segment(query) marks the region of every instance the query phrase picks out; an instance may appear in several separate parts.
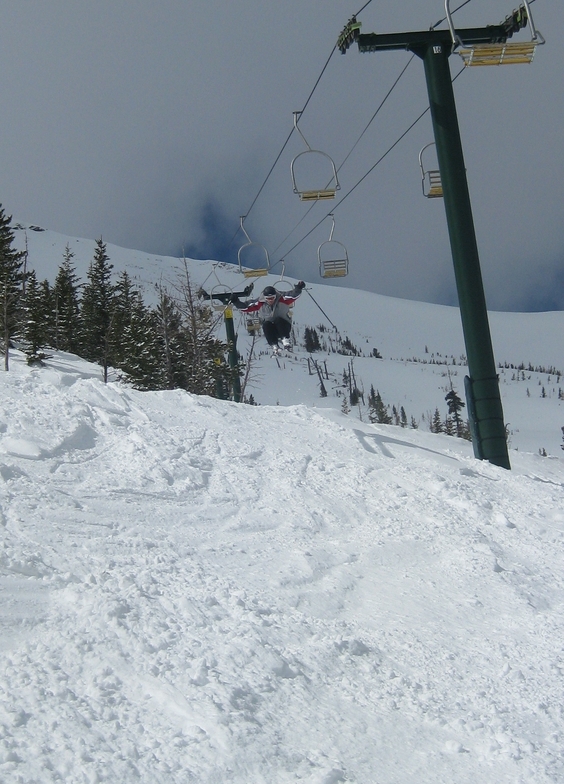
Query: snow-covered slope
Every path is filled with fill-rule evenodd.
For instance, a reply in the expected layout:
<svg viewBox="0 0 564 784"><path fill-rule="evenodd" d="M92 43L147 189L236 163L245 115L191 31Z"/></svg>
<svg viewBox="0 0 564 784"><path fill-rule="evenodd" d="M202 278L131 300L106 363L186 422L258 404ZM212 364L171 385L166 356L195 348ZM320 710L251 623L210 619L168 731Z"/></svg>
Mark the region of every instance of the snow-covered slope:
<svg viewBox="0 0 564 784"><path fill-rule="evenodd" d="M512 452L512 472L473 459L467 442L414 430L370 425L334 410L305 406L247 406L174 392L143 393L100 381L98 369L69 355L55 355L44 368L30 370L16 353L9 373L0 374L0 782L149 784L245 784L305 782L309 784L556 784L564 780L563 649L564 460ZM299 371L274 369L279 380Z"/></svg>
<svg viewBox="0 0 564 784"><path fill-rule="evenodd" d="M325 342L335 338L334 326L342 337L348 337L360 354L352 360L356 381L367 397L372 384L387 405L405 409L409 422L412 417L421 429L428 429L430 417L437 407L446 419L445 395L452 384L463 397L463 379L467 372L459 310L455 308L391 298L367 292L349 289L345 285L331 286L310 282L296 306L294 320L297 344L294 356L286 361L284 371L279 373L268 356L259 353L265 349L264 339L257 343L250 384L245 391L259 404L284 405L304 404L341 410L344 371L348 372L351 357L323 352L314 355L330 377L325 381L329 396L321 398L317 374L309 367L303 345L304 327L325 328ZM490 317L494 354L498 363L504 412L512 449L560 455L564 420L564 385L559 375L564 369L564 312L540 313L493 313ZM35 230L17 223L16 240L22 250L27 243L30 266L36 270L39 279L46 278L53 282L67 244L71 248L79 277L84 280L94 252L94 241L67 237L48 230ZM126 269L151 303L156 283L175 284L182 266L177 258L151 256L142 252L108 245L108 252L116 273ZM192 282L209 290L219 283L238 291L248 284L234 266L205 261L187 260ZM251 344L242 318L237 314L238 348L246 359ZM280 268L276 274L255 281L255 293L280 278ZM361 406L352 416L367 418L366 406ZM382 360L371 358L373 347L381 354ZM217 318L221 330L221 313Z"/></svg>

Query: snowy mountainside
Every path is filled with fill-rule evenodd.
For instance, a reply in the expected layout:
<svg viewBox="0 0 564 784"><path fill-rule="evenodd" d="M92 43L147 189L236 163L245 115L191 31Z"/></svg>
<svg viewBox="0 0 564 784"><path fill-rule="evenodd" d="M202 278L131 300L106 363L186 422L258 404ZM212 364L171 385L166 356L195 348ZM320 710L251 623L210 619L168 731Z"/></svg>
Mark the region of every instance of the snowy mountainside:
<svg viewBox="0 0 564 784"><path fill-rule="evenodd" d="M305 404L341 410L344 372L348 372L352 358L355 377L366 401L371 386L378 390L387 406L402 409L424 430L437 407L446 419L445 395L451 384L463 398L463 379L467 372L460 314L457 308L391 298L345 287L344 282L333 286L310 281L295 308L294 329L297 345L293 356L285 360L282 373L268 357L264 338L257 342L249 386L245 390L258 404L285 405ZM564 422L564 384L558 373L564 371L564 312L534 313L491 313L490 318L494 355L499 367L502 401L512 449L560 455ZM94 250L94 241L67 237L49 230L35 230L21 226L15 231L17 246L23 249L27 240L30 267L35 269L39 278L53 282L67 243L73 252L78 276L84 281ZM108 245L107 250L116 274L126 269L150 304L156 283L172 284L178 278L182 265L178 258L152 256L142 252ZM343 338L347 337L361 355L353 357L324 351L312 355L327 371L327 398L321 398L318 375L311 370L303 344L305 327L324 328L325 344L334 336L333 324ZM236 291L249 284L234 266L206 261L186 260L193 283L210 289L220 283ZM239 352L247 359L251 342L242 316L235 314ZM279 274L256 279L253 295L279 280ZM367 419L367 406L362 405L350 415ZM218 334L223 335L222 320L218 315ZM381 354L382 360L370 356L374 348Z"/></svg>
<svg viewBox="0 0 564 784"><path fill-rule="evenodd" d="M177 392L138 392L116 383L102 384L98 368L70 355L56 354L41 368L30 368L16 351L9 372L0 374L0 782L108 782L124 784L292 784L475 784L559 784L564 778L564 647L562 551L564 540L564 459L512 451L512 472L473 459L468 442L423 431L371 425L328 407L243 405ZM275 369L279 380L297 372Z"/></svg>

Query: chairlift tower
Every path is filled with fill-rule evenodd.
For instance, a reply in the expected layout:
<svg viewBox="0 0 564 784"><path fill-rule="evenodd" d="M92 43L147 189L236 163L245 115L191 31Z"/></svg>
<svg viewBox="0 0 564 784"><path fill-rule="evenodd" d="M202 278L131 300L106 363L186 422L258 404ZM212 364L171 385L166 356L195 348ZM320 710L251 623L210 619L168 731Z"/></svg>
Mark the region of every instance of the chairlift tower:
<svg viewBox="0 0 564 784"><path fill-rule="evenodd" d="M394 50L409 50L420 58L424 66L451 247L469 371L469 376L464 381L475 456L510 470L507 440L497 373L492 344L458 120L451 74L448 59L462 41L467 46L503 44L528 21L526 15L513 13L502 24L454 31L446 0L449 29L387 34L361 34L356 19L352 17L339 37L337 45L343 55L355 40L361 53ZM501 64L503 60L494 58L490 64Z"/></svg>

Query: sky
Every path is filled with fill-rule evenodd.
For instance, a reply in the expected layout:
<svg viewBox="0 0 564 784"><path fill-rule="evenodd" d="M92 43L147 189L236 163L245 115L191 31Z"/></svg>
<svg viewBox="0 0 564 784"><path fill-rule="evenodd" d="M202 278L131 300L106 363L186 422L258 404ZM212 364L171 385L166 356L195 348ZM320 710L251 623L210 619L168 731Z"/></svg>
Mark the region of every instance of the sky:
<svg viewBox="0 0 564 784"><path fill-rule="evenodd" d="M564 777L563 648L564 454L511 449L512 471L475 460L468 442L424 430L372 424L340 411L334 376L329 383L331 405L323 408L303 350L298 348L282 367L264 357L255 395L276 384L280 395L301 386L300 404L251 406L190 395L184 391L138 392L114 381L104 386L99 368L72 355L53 352L43 367L29 368L22 354L13 350L9 372L0 372L0 781L144 784L367 784L559 784ZM409 351L409 330L433 345L437 335L449 334L451 308L411 305L414 322L395 344ZM386 388L419 377L420 406L434 367L394 362L386 373ZM522 383L519 410L530 434L547 418L547 398L526 395ZM516 326L540 314L506 314L506 343L515 342ZM557 330L530 338L541 352L559 350ZM349 292L357 318L364 293Z"/></svg>
<svg viewBox="0 0 564 784"><path fill-rule="evenodd" d="M0 62L3 71L0 166L0 201L13 218L77 237L94 238L156 254L193 256L235 262L245 238L238 229L241 214L251 240L267 249L273 265L284 259L286 272L309 281L317 278L317 247L330 236L329 210L335 209L335 238L345 244L350 260L350 286L387 295L446 304L457 302L443 203L422 197L418 157L420 149L433 139L428 113L354 191L347 195L428 105L422 64L415 58L360 141L361 134L408 61L407 51L360 55L354 47L344 56L332 51L343 24L362 6L333 0L288 1L278 4L244 0L240 3L131 0L102 0L81 2L28 0L5 8L0 36ZM488 307L497 310L564 309L564 167L560 143L564 89L559 43L564 37L564 20L557 0L538 0L532 6L537 26L548 41L529 67L467 69L456 81L455 90ZM299 124L309 144L341 163L339 199L308 210L291 190L290 161L306 147L294 132L258 196L292 129L293 112L302 109L311 97ZM409 0L399 3L372 1L359 16L365 33L423 30L442 19L444 8L440 0ZM455 16L460 27L500 22L513 7L496 0L473 0ZM453 77L461 68L458 56L450 57Z"/></svg>

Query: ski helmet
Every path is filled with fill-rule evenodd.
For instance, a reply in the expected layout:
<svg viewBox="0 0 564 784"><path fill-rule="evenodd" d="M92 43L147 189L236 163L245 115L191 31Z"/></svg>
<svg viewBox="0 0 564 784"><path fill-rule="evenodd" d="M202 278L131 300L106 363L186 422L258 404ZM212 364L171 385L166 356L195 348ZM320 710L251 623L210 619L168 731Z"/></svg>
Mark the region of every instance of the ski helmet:
<svg viewBox="0 0 564 784"><path fill-rule="evenodd" d="M263 291L263 296L268 297L273 297L277 295L276 289L272 286L267 286Z"/></svg>

